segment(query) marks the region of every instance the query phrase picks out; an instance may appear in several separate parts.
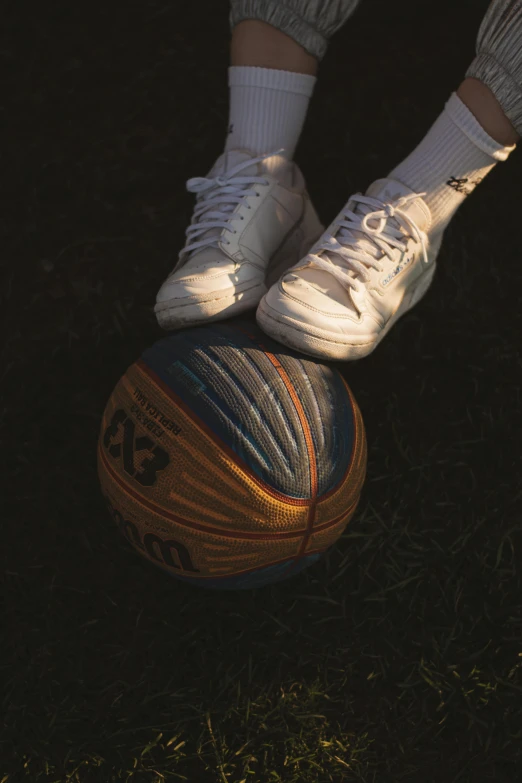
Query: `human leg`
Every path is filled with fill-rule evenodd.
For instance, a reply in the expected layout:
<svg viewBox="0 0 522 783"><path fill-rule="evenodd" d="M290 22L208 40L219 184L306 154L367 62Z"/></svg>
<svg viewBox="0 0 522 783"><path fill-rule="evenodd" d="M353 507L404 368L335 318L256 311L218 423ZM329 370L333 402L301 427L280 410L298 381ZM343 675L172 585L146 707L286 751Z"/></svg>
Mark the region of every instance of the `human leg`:
<svg viewBox="0 0 522 783"><path fill-rule="evenodd" d="M457 209L499 161L506 161L522 131L522 0L495 0L488 10L477 39L477 55L457 93L452 94L442 112L419 145L386 177L373 183L364 196L357 194L351 198L306 257L285 273L261 300L257 313L258 324L271 336L305 353L324 358L349 360L363 357L372 352L397 320L420 300L431 284L444 231ZM472 80L478 80L483 87L477 88Z"/></svg>
<svg viewBox="0 0 522 783"><path fill-rule="evenodd" d="M288 0L283 4L269 0L232 0L230 13L231 37L231 64L229 68L230 110L225 150L206 177L189 180L186 188L197 194L196 205L184 248L180 252L177 263L158 292L155 309L159 324L166 329L175 329L231 316L256 306L272 281L304 255L324 230L311 203L302 174L292 159L303 125L316 78L317 65L325 53L329 38L353 12L360 0Z"/></svg>

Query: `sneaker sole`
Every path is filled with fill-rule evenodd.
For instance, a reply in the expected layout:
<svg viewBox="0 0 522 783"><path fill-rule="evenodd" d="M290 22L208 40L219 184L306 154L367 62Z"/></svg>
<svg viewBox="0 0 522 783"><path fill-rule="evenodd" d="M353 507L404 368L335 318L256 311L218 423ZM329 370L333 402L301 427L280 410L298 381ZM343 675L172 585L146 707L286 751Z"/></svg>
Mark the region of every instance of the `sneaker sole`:
<svg viewBox="0 0 522 783"><path fill-rule="evenodd" d="M257 306L260 300L268 290L265 284L257 284L241 291L235 291L222 297L216 297L204 302L194 302L182 304L171 305L167 302L162 305L156 305L154 309L159 326L164 329L169 330L181 329L206 323L220 319L231 317Z"/></svg>
<svg viewBox="0 0 522 783"><path fill-rule="evenodd" d="M311 326L309 331L304 331L302 323L273 309L263 299L259 304L256 316L257 323L268 334L283 344L317 358L343 361L363 358L372 353L397 321L420 301L430 287L436 268L435 264L418 281L416 285L406 291L401 304L396 312L377 336L366 342L350 342L341 338L338 333L331 333Z"/></svg>

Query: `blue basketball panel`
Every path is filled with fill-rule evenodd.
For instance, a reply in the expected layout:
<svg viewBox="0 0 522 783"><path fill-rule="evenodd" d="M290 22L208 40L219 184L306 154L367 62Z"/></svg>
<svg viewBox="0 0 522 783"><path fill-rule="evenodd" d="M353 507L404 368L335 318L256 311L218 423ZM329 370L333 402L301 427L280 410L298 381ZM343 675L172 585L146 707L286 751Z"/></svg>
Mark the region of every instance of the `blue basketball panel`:
<svg viewBox="0 0 522 783"><path fill-rule="evenodd" d="M290 378L305 413L315 447L318 470L319 495L325 494L339 482L349 465L354 435L353 411L347 391L337 371L282 346L250 323L230 324L225 323L190 329L170 335L145 351L141 358L160 379L267 485L291 497L305 499L311 496L310 468L305 433L295 404L283 380L265 351L273 353Z"/></svg>

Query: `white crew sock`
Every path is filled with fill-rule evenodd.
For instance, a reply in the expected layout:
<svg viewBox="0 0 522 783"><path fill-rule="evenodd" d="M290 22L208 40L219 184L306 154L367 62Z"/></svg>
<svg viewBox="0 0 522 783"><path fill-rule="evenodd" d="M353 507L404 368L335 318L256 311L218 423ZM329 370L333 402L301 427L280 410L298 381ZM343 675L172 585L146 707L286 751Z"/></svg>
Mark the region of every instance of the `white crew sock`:
<svg viewBox="0 0 522 783"><path fill-rule="evenodd" d="M230 91L230 107L228 133L225 150L238 149L246 149L258 155L284 148L283 156L291 160L293 156L304 122L316 79L311 75L258 67L232 66L228 70L228 80Z"/></svg>
<svg viewBox="0 0 522 783"><path fill-rule="evenodd" d="M400 182L416 192L427 192L423 199L429 206L433 220L431 231L437 233L445 228L459 206L499 161L504 161L515 147L504 147L489 136L472 113L454 92L447 102L443 111L421 142L408 157L387 176Z"/></svg>

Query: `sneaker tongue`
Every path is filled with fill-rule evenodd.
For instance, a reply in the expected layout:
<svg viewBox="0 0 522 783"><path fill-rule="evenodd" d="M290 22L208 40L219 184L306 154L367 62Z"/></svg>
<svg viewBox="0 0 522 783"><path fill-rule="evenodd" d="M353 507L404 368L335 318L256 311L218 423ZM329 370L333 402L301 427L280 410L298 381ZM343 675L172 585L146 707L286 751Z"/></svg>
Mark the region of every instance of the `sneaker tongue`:
<svg viewBox="0 0 522 783"><path fill-rule="evenodd" d="M367 190L365 195L387 202L396 202L399 198L415 193L400 182L386 178L374 181ZM426 231L431 223L431 217L428 206L420 197L411 201L400 208L416 223L420 230ZM341 240L343 233L347 233L358 240L358 250L364 250L375 257L378 252L376 247L363 231L341 229L337 238ZM309 276L318 286L328 273L320 270L311 270ZM367 205L358 204L354 211L360 214L367 214L375 209ZM347 297L349 301L344 304L357 312L352 300L353 292L349 291ZM388 222L395 228L400 229L399 224L391 217ZM347 273L354 278L358 278L358 273L353 269Z"/></svg>
<svg viewBox="0 0 522 783"><path fill-rule="evenodd" d="M206 176L210 178L222 175L237 165L253 158L252 154L245 151L237 150L231 150L222 154L216 161L211 169ZM208 246L192 251L184 266L187 271L192 267L196 267L203 263L215 261L217 255L222 255L218 248L212 246ZM242 176L251 175L255 176L259 175L259 163L255 163L243 169L237 176ZM205 239L214 236L220 236L222 228L216 227L208 229L206 232L198 235L197 240ZM229 211L233 210L232 204Z"/></svg>
<svg viewBox="0 0 522 783"><path fill-rule="evenodd" d="M386 178L374 181L366 192L367 196L376 198L386 202L394 202L398 199L404 196L408 196L415 192L398 181ZM420 230L427 231L431 222L431 215L428 207L421 197L415 198L401 207L401 211L407 214L416 224Z"/></svg>
<svg viewBox="0 0 522 783"><path fill-rule="evenodd" d="M241 169L235 176L240 177L251 175L258 176L265 174L275 177L282 183L291 183L293 170L286 159L279 155L275 155L254 163ZM206 177L210 178L222 175L229 171L237 165L252 159L256 155L245 150L231 150L223 153L216 161ZM197 266L208 261L212 263L221 252L216 247L208 246L193 251L185 265L189 270L191 266ZM209 229L197 237L198 241L205 238L220 235L222 228L217 227ZM230 205L230 212L234 210L234 205Z"/></svg>

